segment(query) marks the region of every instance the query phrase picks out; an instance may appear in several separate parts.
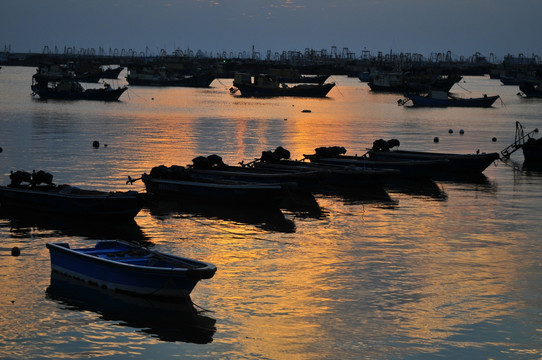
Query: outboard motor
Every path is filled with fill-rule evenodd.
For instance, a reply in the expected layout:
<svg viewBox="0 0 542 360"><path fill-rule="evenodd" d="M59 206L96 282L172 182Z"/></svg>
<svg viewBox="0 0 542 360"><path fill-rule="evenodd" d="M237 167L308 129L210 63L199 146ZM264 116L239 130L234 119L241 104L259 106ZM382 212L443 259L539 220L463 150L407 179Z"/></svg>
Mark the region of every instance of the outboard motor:
<svg viewBox="0 0 542 360"><path fill-rule="evenodd" d="M53 185L52 181L53 179L53 175L49 173L42 170L40 170L37 172L34 170L31 176L33 185L39 185L43 183L49 185Z"/></svg>
<svg viewBox="0 0 542 360"><path fill-rule="evenodd" d="M11 171L10 173L11 185L14 186L19 186L24 182L26 182L30 184L32 181L32 175L29 173L22 170L19 170L15 172Z"/></svg>
<svg viewBox="0 0 542 360"><path fill-rule="evenodd" d="M279 160L282 159L289 159L290 157L290 151L289 151L281 146L280 146L276 148L273 153L277 156Z"/></svg>
<svg viewBox="0 0 542 360"><path fill-rule="evenodd" d="M213 154L208 156L207 157L207 158L209 161L211 165L211 166L222 167L226 166L226 165L223 161L222 157L218 156L220 155Z"/></svg>

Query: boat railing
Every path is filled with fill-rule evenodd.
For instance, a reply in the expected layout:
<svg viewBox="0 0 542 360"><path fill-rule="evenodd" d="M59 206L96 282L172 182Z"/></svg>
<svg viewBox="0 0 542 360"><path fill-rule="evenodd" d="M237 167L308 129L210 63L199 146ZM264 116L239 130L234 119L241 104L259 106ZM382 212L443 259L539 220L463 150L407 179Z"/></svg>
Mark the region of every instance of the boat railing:
<svg viewBox="0 0 542 360"><path fill-rule="evenodd" d="M510 159L511 154L518 150L518 149L522 148L526 141L533 137L534 134L538 133L538 128L536 128L532 131L527 134L524 134L524 128L522 124L518 121L516 121L516 126L515 139L514 143L513 143L501 151L501 160L504 161Z"/></svg>

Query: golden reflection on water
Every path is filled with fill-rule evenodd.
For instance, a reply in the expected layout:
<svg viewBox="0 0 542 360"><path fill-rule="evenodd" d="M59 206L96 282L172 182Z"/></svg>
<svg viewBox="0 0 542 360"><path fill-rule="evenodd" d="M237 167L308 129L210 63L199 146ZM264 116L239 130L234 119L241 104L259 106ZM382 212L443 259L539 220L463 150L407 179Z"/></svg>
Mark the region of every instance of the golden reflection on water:
<svg viewBox="0 0 542 360"><path fill-rule="evenodd" d="M90 312L73 312L45 299L43 293L49 282L49 259L44 239L82 242L95 238L85 230L74 232L40 225L11 231L11 223L0 222L5 250L14 245L23 245L23 257L0 257L3 299L17 302L1 306L2 320L10 326L1 336L13 349L23 334L28 345L34 349L57 336L61 345L49 348L50 353L64 349L69 358L72 340L89 354L141 354L152 349L169 354L223 354L251 358L400 358L410 354L449 355L455 349L487 348L493 351L530 351L540 354L536 340L516 343L511 338L521 322L532 338L535 325L524 315L538 312L536 280L539 246L533 235L536 227L536 181L514 185L508 167L488 169L489 184L441 182L415 188L389 190L391 201L368 201L339 196L316 196L324 214L319 217L306 217L283 210L283 218L212 211L171 206L147 205L137 217L134 232L161 250L214 263L219 268L214 278L200 282L192 294L194 302L210 310L217 321L213 342L195 350L187 345L167 347L160 340L105 320ZM416 111L397 107L395 95L373 94L353 79L341 79L344 83L326 99L248 99L228 95L225 81L208 89L152 88L134 87L121 104L77 105L32 102L32 115L18 128L9 122L5 132L16 137L21 128L34 132L32 136L2 146L20 153L21 157L4 155L3 174L14 168L38 169L50 164L60 182L99 188L144 190L141 182L127 186L126 175L136 177L158 165L188 165L195 156L217 154L230 164L259 157L262 151L284 146L296 159L320 146L345 145L349 154L360 154L378 138L399 137L405 148L468 152L481 147L486 152L499 150L503 143L490 143L489 121L506 143L506 121L496 109L476 113L467 124L462 112ZM447 134L451 127L467 129L465 136ZM95 138L103 144L97 150L89 146ZM438 145L431 141L437 135L443 138ZM518 101L510 93L507 102Z"/></svg>

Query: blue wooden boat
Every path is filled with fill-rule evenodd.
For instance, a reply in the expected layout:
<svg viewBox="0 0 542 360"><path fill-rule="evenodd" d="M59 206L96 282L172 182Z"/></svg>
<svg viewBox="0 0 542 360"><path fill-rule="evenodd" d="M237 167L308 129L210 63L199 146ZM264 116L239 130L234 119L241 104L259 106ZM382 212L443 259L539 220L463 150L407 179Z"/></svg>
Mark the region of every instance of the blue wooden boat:
<svg viewBox="0 0 542 360"><path fill-rule="evenodd" d="M166 254L129 243L116 240L98 241L94 247L73 249L66 243L47 243L46 247L50 250L51 266L52 271L60 273L111 290L145 296L184 298L189 296L199 280L213 278L217 268L213 264L172 255Z"/></svg>
<svg viewBox="0 0 542 360"><path fill-rule="evenodd" d="M88 218L111 221L132 220L142 208L142 204L136 191L118 192L111 192L82 189L66 185L19 185L0 186L0 202L3 209L7 211L55 214L72 218Z"/></svg>
<svg viewBox="0 0 542 360"><path fill-rule="evenodd" d="M463 98L452 95L450 93L439 91L433 91L425 95L422 95L410 93L405 94L406 100L400 100L397 102L401 105L406 105L410 100L414 106L417 107L491 107L500 96L496 95L492 96L483 95L482 97L470 98Z"/></svg>

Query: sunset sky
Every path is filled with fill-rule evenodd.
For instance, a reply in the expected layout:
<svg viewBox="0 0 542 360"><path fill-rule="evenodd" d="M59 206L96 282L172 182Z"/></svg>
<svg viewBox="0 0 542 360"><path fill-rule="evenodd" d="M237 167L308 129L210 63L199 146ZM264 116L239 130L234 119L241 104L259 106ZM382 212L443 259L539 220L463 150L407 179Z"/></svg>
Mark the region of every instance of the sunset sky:
<svg viewBox="0 0 542 360"><path fill-rule="evenodd" d="M41 52L45 45L63 51L64 47L86 48L121 49L158 53L162 49L171 54L175 49L227 53L251 52L252 46L262 54L294 50L304 51L306 48L329 51L333 45L341 52L344 47L359 55L364 48L374 54L380 51L419 53L425 56L435 52L451 51L453 56L470 56L477 52L487 56L493 53L499 58L507 54L531 56L542 54L540 38L542 31L542 1L536 0L268 0L83 0L0 0L0 45L2 50L10 46L12 52Z"/></svg>

